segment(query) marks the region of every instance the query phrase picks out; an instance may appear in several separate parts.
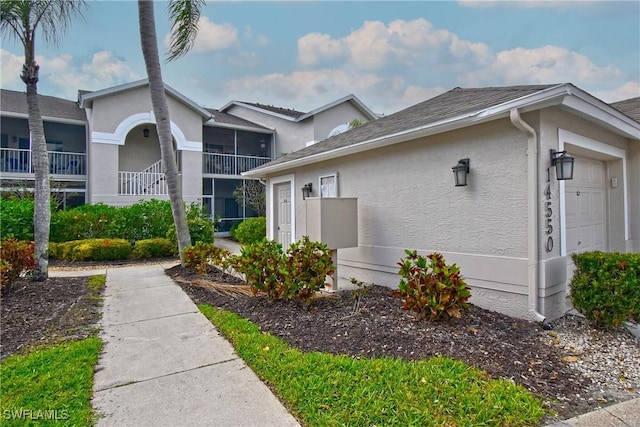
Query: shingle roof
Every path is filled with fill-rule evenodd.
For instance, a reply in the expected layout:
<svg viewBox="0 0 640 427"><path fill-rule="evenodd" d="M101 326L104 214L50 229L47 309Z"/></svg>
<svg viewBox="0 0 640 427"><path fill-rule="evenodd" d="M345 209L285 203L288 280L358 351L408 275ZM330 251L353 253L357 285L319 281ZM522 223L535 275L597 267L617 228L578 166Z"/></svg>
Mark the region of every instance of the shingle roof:
<svg viewBox="0 0 640 427"><path fill-rule="evenodd" d="M441 95L390 115L366 123L360 126L324 140L275 160L253 170L258 171L263 168L285 163L298 159L341 148L400 132L406 131L451 118L473 113L497 105L536 93L542 90L558 86L559 85L537 85L502 87L476 88L471 89L455 88Z"/></svg>
<svg viewBox="0 0 640 427"><path fill-rule="evenodd" d="M640 123L640 97L636 97L629 99L609 104L610 105L631 118Z"/></svg>
<svg viewBox="0 0 640 427"><path fill-rule="evenodd" d="M215 109L204 108L213 115L213 121L216 123L225 124L233 126L239 126L248 127L265 130L272 130L265 127L247 120L225 113Z"/></svg>
<svg viewBox="0 0 640 427"><path fill-rule="evenodd" d="M84 111L78 106L76 102L55 97L39 95L39 104L42 116L45 118L53 118L75 120L86 122L86 116ZM25 92L21 92L3 89L0 91L0 111L28 115L28 112Z"/></svg>
<svg viewBox="0 0 640 427"><path fill-rule="evenodd" d="M249 105L258 108L286 116L296 118L301 116L306 113L295 110L279 107L257 103L244 102L240 101L243 104Z"/></svg>

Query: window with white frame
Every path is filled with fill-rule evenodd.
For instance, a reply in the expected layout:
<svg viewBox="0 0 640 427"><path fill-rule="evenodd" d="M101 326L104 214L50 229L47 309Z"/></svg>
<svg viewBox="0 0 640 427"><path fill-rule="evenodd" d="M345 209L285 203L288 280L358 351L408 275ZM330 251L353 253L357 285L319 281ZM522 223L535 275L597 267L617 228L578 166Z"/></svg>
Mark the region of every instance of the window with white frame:
<svg viewBox="0 0 640 427"><path fill-rule="evenodd" d="M338 197L338 175L336 171L332 173L319 176L319 181L320 197Z"/></svg>

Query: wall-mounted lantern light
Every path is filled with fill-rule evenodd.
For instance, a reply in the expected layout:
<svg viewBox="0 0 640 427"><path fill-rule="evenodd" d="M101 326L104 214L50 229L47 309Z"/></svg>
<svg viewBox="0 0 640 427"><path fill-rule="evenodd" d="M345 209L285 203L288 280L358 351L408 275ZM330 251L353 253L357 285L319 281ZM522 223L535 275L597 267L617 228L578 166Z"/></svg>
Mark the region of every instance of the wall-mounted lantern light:
<svg viewBox="0 0 640 427"><path fill-rule="evenodd" d="M550 152L551 162L551 166L555 166L556 170L556 176L557 180L569 180L573 179L574 162L575 158L570 156L566 154L566 151L561 151L559 152L551 148Z"/></svg>
<svg viewBox="0 0 640 427"><path fill-rule="evenodd" d="M304 200L311 195L312 191L312 183L307 183L309 184L306 184L302 187L303 199Z"/></svg>
<svg viewBox="0 0 640 427"><path fill-rule="evenodd" d="M457 165L451 168L454 174L455 182L455 186L467 186L467 176L470 170L469 168L470 160L467 158L458 161Z"/></svg>
<svg viewBox="0 0 640 427"><path fill-rule="evenodd" d="M143 130L143 134L144 138L148 138L150 133L149 129L146 126Z"/></svg>

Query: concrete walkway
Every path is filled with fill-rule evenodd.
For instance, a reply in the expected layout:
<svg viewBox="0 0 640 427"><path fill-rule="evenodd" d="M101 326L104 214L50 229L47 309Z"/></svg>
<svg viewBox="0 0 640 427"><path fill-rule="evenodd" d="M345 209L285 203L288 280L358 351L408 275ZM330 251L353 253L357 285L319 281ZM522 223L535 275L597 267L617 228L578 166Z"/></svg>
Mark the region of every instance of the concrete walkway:
<svg viewBox="0 0 640 427"><path fill-rule="evenodd" d="M95 374L93 405L100 416L97 426L299 426L297 422L270 391L234 352L231 346L199 311L187 295L165 273L163 264L108 269L102 322L102 337L105 343Z"/></svg>

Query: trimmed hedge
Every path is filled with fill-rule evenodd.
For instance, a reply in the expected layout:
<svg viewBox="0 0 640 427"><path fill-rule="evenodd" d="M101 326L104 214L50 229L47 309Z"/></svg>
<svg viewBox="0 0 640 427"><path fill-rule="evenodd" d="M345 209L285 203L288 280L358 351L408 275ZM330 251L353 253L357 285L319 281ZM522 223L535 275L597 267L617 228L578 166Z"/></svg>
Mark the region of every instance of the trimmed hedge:
<svg viewBox="0 0 640 427"><path fill-rule="evenodd" d="M263 240L266 236L266 217L256 217L254 218L247 218L236 227L231 230L231 237L235 240L244 245L257 243Z"/></svg>
<svg viewBox="0 0 640 427"><path fill-rule="evenodd" d="M570 296L574 307L596 326L601 327L619 326L626 321L640 322L640 253L608 253L596 251L571 255L576 267L571 284L571 292Z"/></svg>
<svg viewBox="0 0 640 427"><path fill-rule="evenodd" d="M172 242L165 238L155 238L153 239L145 239L136 241L133 248L131 256L134 258L145 258L166 257L171 257L174 253L174 246Z"/></svg>
<svg viewBox="0 0 640 427"><path fill-rule="evenodd" d="M101 260L119 260L129 258L132 252L132 246L127 240L121 239L87 239L55 244L50 244L50 257L72 261Z"/></svg>

